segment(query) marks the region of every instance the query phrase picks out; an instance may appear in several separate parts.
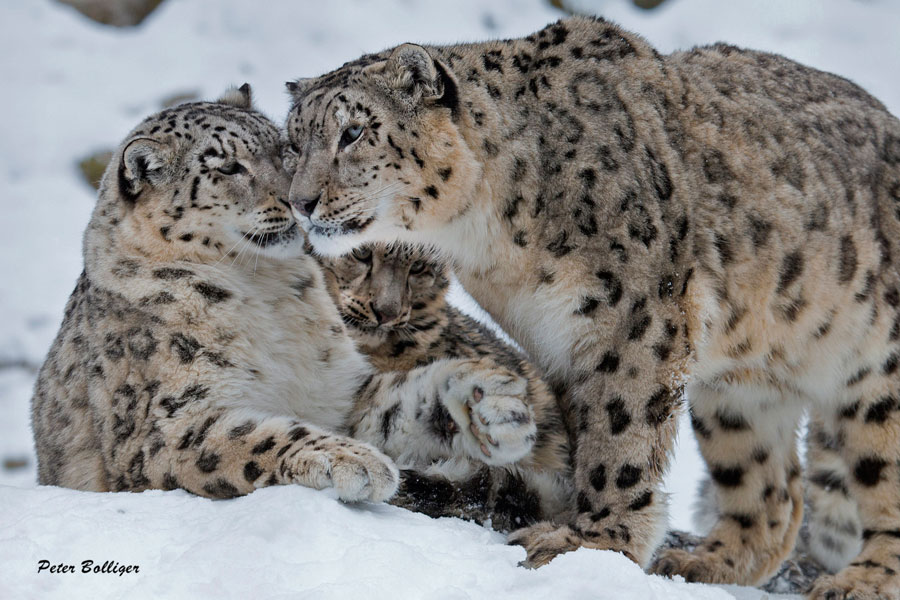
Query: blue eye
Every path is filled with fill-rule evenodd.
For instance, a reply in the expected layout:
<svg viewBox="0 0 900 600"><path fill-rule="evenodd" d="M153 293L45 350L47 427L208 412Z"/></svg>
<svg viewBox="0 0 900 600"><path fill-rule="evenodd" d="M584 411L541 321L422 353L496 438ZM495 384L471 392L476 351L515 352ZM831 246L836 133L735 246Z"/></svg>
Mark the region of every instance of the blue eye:
<svg viewBox="0 0 900 600"><path fill-rule="evenodd" d="M364 126L357 124L347 127L342 134L339 143L339 149L344 149L360 138L364 130Z"/></svg>

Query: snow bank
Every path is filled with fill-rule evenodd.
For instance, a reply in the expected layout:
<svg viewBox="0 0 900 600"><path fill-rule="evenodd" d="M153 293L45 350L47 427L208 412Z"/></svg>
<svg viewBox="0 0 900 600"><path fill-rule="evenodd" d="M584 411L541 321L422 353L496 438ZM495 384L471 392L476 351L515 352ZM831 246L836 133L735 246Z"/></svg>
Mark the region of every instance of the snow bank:
<svg viewBox="0 0 900 600"><path fill-rule="evenodd" d="M0 565L0 598L63 598L67 600L113 598L179 598L454 599L533 599L588 598L618 600L722 600L732 597L720 589L644 575L637 566L617 553L582 550L559 557L544 568L532 572L516 566L526 556L523 548L506 546L503 536L458 519L433 519L385 505L345 505L331 494L293 486L262 489L246 497L227 501L210 501L181 491L95 494L52 488L29 490L0 487ZM137 565L138 573L81 573L83 560L102 567L105 560L119 563L110 567ZM38 572L40 560L75 566L75 573Z"/></svg>

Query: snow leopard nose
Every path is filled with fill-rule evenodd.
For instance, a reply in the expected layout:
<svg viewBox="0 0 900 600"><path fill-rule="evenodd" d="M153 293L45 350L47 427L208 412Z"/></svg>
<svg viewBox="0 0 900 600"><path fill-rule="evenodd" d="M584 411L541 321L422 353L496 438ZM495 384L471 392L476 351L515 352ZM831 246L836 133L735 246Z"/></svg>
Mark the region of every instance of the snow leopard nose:
<svg viewBox="0 0 900 600"><path fill-rule="evenodd" d="M291 205L299 211L304 216L309 217L314 211L322 195L321 190L314 198L298 198L292 197L290 200Z"/></svg>
<svg viewBox="0 0 900 600"><path fill-rule="evenodd" d="M394 322L400 315L400 306L396 304L392 304L380 305L373 302L370 307L373 315L379 325Z"/></svg>

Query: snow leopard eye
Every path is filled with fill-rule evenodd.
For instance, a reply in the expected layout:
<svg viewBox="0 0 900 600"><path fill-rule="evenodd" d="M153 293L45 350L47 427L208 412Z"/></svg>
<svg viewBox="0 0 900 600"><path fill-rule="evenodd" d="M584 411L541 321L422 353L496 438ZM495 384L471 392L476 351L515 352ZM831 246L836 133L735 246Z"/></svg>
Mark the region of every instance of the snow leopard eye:
<svg viewBox="0 0 900 600"><path fill-rule="evenodd" d="M247 169L237 161L233 162L227 163L221 167L217 168L217 171L225 175L234 175L248 172Z"/></svg>
<svg viewBox="0 0 900 600"><path fill-rule="evenodd" d="M282 148L281 159L285 170L292 173L296 171L298 166L300 155L300 149L296 144L292 143Z"/></svg>
<svg viewBox="0 0 900 600"><path fill-rule="evenodd" d="M413 275L422 273L425 269L426 265L425 261L419 260L412 263L410 267L410 274L414 274Z"/></svg>
<svg viewBox="0 0 900 600"><path fill-rule="evenodd" d="M364 130L363 125L355 124L344 129L339 142L339 149L344 149L360 138Z"/></svg>
<svg viewBox="0 0 900 600"><path fill-rule="evenodd" d="M357 248L352 250L352 255L358 260L362 262L367 262L371 259L372 253L371 249L367 247L363 247L361 248Z"/></svg>
<svg viewBox="0 0 900 600"><path fill-rule="evenodd" d="M284 146L283 145L282 154L285 159L290 158L299 158L302 154L300 147L294 142L290 142L290 143Z"/></svg>

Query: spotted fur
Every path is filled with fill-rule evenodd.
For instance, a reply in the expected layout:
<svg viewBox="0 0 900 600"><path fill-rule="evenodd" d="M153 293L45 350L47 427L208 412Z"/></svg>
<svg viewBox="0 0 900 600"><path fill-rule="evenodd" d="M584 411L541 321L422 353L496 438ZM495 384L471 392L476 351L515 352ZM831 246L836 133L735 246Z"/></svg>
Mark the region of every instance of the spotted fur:
<svg viewBox="0 0 900 600"><path fill-rule="evenodd" d="M767 592L778 594L790 594L801 595L809 592L817 578L827 572L823 565L807 553L803 551L795 551L780 567L768 581L758 587ZM681 549L693 551L704 543L703 536L675 530L668 532L662 544L657 551L658 554L670 549Z"/></svg>
<svg viewBox="0 0 900 600"><path fill-rule="evenodd" d="M384 500L395 494L399 473L393 462L374 446L399 448L395 437L403 436L421 465L461 457L492 463L519 459L530 450L534 424L524 399L527 382L516 374L475 360L446 360L403 372L378 373L355 347L327 293L319 266L304 250L304 239L286 203L289 181L281 166L282 138L275 125L250 107L250 89L244 86L217 103L189 103L149 117L125 138L104 176L97 205L84 237L84 270L69 301L60 331L39 374L32 403L32 419L41 483L98 491L182 488L207 497L226 498L278 483L335 488L343 500ZM525 416L501 437L496 430L504 423L469 421L499 402ZM453 443L428 445L434 424L431 414L442 414L465 430ZM495 437L514 446L499 444L492 456L482 455L482 447ZM345 436L352 429L364 441Z"/></svg>
<svg viewBox="0 0 900 600"><path fill-rule="evenodd" d="M819 424L812 422L806 440L805 511L796 542L789 558L772 578L760 588L770 592L799 594L809 592L818 576L829 572L835 573L850 563L862 547L862 534L857 507L848 489L845 478L840 473L840 462L836 460L833 441L824 435ZM700 483L694 508L694 526L705 536L722 516L718 508L717 489L708 475ZM703 543L702 537L687 535L681 532L669 532L663 547L694 550Z"/></svg>
<svg viewBox="0 0 900 600"><path fill-rule="evenodd" d="M601 19L563 20L525 38L441 47L408 44L350 62L332 73L290 84L295 101L287 121L294 178L290 195L318 252L334 255L372 241L430 243L451 261L464 287L528 353L552 383L570 395L577 436L575 476L580 515L565 527L541 526L519 537L535 565L581 545L618 550L646 565L665 528L665 503L658 484L667 465L683 390L687 393L700 446L717 488L721 518L698 550L663 552L653 570L704 581L758 583L773 573L793 546L802 513L800 466L796 456L795 425L807 406L834 442L841 476L857 505L865 544L851 565L817 583L813 597L896 597L900 592L900 412L896 398L900 381L900 249L900 123L878 101L850 82L773 55L720 44L662 56L639 37Z"/></svg>
<svg viewBox="0 0 900 600"><path fill-rule="evenodd" d="M441 465L428 469L436 481L447 480L443 485L417 474L406 477L394 502L433 515L450 515L490 522L495 529L509 531L540 520L564 518L572 492L568 437L556 399L530 363L518 351L503 342L487 328L448 305L446 298L449 284L447 267L424 251L407 245L367 245L344 258L319 258L329 290L352 337L374 365L384 372L406 370L444 359L466 358L490 361L527 379L526 401L534 413L537 437L532 449L522 460L499 467L489 468L480 463ZM457 432L440 432L444 435L455 436ZM402 452L400 447L388 451Z"/></svg>

